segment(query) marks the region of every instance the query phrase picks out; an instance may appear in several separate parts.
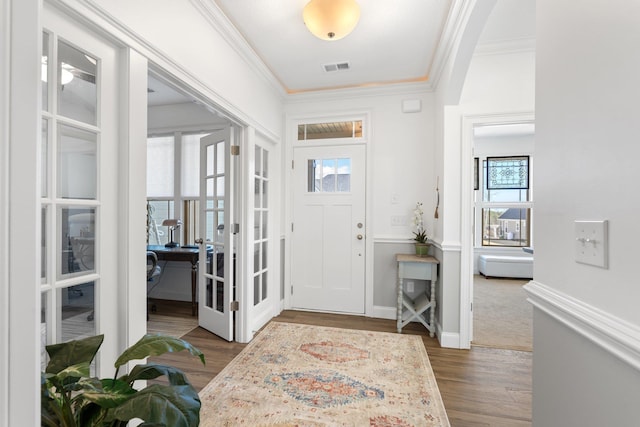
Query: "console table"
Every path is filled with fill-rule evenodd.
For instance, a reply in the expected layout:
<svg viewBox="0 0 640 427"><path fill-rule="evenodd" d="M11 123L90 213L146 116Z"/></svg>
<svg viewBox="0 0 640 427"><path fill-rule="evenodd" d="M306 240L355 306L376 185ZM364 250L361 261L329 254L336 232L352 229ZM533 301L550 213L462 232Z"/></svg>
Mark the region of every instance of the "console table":
<svg viewBox="0 0 640 427"><path fill-rule="evenodd" d="M427 328L432 338L435 332L436 285L438 278L438 267L439 261L432 256L422 257L410 254L397 254L396 259L398 266L397 289L397 332L401 333L402 328L415 319L421 322ZM430 293L425 292L412 299L404 290L403 279L430 280ZM410 313L407 318L403 320L406 307L406 312ZM427 321L426 311L429 310L429 317Z"/></svg>
<svg viewBox="0 0 640 427"><path fill-rule="evenodd" d="M199 249L190 247L166 247L163 245L151 245L147 246L147 251L153 251L157 256L158 260L173 261L186 261L190 262L192 267L191 272L191 289L192 297L191 301L192 311L192 316L196 315L197 308L196 299L197 271L199 255Z"/></svg>

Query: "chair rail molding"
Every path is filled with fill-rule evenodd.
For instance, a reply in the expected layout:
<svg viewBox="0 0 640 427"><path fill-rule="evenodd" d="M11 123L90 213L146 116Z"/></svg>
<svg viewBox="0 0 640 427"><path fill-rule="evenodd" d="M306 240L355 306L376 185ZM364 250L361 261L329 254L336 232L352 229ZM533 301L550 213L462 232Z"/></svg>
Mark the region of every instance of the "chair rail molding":
<svg viewBox="0 0 640 427"><path fill-rule="evenodd" d="M578 333L634 368L640 371L640 327L610 314L551 287L535 281L531 281L523 287L528 295L528 301L533 304L534 308L540 310L574 331Z"/></svg>

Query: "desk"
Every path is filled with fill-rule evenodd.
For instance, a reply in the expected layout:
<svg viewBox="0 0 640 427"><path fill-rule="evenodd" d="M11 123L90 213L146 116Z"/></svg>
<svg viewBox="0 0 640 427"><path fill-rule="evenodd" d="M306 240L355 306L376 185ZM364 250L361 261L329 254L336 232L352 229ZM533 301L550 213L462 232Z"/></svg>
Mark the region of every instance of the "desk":
<svg viewBox="0 0 640 427"><path fill-rule="evenodd" d="M407 254L397 254L396 259L398 266L397 289L397 332L401 333L402 328L414 319L420 321L429 331L432 338L435 333L436 286L438 277L437 273L439 261L435 258L431 256L423 257ZM402 279L430 280L430 294L424 293L413 299L404 292ZM412 314L403 322L403 317L404 307ZM424 313L429 309L429 319L428 323Z"/></svg>
<svg viewBox="0 0 640 427"><path fill-rule="evenodd" d="M158 260L173 261L186 261L190 262L192 267L191 274L191 284L192 298L191 302L192 306L192 316L196 316L197 307L196 298L197 271L199 255L199 248L194 248L174 247L172 248L161 245L150 245L146 247L148 251L153 251L157 256Z"/></svg>

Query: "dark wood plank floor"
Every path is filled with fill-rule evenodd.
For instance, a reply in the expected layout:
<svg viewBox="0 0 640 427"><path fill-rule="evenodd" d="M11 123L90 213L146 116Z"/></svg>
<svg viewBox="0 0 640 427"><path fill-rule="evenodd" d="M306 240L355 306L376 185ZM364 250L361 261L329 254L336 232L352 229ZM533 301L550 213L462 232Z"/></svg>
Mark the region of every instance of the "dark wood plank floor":
<svg viewBox="0 0 640 427"><path fill-rule="evenodd" d="M481 426L512 427L531 426L531 409L532 387L531 375L532 353L517 351L473 346L471 350L442 349L437 340L430 337L421 324L411 324L402 329L404 333L421 335L430 359L452 427ZM153 358L154 362L169 364L178 367L185 372L196 389L200 390L244 348L244 344L227 342L199 327L182 337L202 351L206 358L206 365L202 366L197 359L185 353L169 354ZM294 311L285 311L271 321L276 321L388 332L395 332L395 321L343 315ZM158 312L165 315L190 316L190 306L157 301Z"/></svg>

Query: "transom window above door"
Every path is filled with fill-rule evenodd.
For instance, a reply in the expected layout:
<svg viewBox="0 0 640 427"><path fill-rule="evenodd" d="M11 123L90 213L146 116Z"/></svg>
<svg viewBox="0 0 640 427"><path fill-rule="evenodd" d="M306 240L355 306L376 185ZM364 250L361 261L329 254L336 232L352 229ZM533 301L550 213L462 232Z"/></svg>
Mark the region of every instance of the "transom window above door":
<svg viewBox="0 0 640 427"><path fill-rule="evenodd" d="M350 139L361 138L363 135L363 120L355 120L353 121L340 121L319 123L299 124L298 127L298 141L325 139Z"/></svg>

